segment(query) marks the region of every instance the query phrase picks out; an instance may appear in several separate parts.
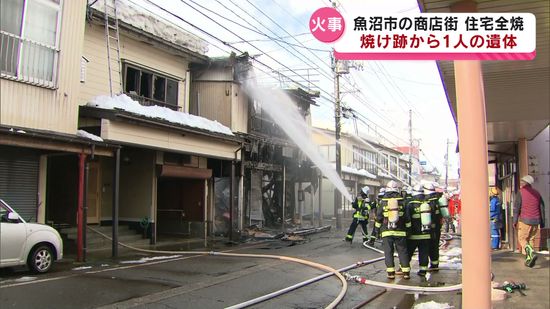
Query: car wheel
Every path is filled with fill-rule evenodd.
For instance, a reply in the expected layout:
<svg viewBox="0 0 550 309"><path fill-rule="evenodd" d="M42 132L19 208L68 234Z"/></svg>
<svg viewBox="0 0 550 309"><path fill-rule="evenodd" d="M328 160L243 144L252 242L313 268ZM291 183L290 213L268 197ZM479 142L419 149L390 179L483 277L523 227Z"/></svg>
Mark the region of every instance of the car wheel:
<svg viewBox="0 0 550 309"><path fill-rule="evenodd" d="M39 245L33 249L31 253L28 258L27 262L29 267L33 272L40 273L44 273L48 271L51 267L53 263L53 256L52 251L50 247L46 245Z"/></svg>

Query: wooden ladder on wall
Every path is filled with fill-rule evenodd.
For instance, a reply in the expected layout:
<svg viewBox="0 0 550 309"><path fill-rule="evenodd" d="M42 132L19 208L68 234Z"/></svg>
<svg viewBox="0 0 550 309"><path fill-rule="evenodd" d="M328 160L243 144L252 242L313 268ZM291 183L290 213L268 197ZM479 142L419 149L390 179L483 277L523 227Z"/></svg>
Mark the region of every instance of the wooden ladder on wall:
<svg viewBox="0 0 550 309"><path fill-rule="evenodd" d="M122 81L122 68L120 54L120 46L119 27L117 7L117 0L104 0L105 26L105 34L107 50L107 56L110 96L113 97L113 85L114 73L118 75L118 80L120 92L123 92ZM112 2L112 17L109 13L109 9L108 2Z"/></svg>

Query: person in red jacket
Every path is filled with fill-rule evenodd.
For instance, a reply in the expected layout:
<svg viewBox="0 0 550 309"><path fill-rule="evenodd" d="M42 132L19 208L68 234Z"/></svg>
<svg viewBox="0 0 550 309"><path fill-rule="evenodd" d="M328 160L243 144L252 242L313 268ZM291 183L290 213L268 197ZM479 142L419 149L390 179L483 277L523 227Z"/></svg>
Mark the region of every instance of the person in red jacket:
<svg viewBox="0 0 550 309"><path fill-rule="evenodd" d="M453 219L453 222L456 222L457 230L460 231L460 223L461 203L460 196L458 192L454 192L452 196L449 201L449 210Z"/></svg>
<svg viewBox="0 0 550 309"><path fill-rule="evenodd" d="M545 224L544 220L545 216L544 211L544 203L540 193L531 186L535 180L531 175L526 175L520 179L520 188L514 207L514 216L513 220L514 226L518 233L518 239L522 249L522 253L526 255L525 265L528 267L534 267L537 257L534 253L533 244L534 239L539 227L544 228Z"/></svg>

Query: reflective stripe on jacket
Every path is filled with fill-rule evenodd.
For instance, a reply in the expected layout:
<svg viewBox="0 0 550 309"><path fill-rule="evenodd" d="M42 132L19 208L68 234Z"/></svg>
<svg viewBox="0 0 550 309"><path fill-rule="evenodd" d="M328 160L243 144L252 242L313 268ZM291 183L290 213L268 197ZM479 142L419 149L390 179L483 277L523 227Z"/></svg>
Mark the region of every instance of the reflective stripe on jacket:
<svg viewBox="0 0 550 309"><path fill-rule="evenodd" d="M422 232L422 227L420 205L426 202L422 195L413 197L408 203L407 208L409 213L411 217L411 227L410 234L408 238L415 240L426 239L430 239L430 230Z"/></svg>
<svg viewBox="0 0 550 309"><path fill-rule="evenodd" d="M354 214L353 213L353 218L355 218L361 220L368 220L369 216L369 213L372 207L371 207L370 203L364 200L361 200L357 199L352 203L352 207L356 210Z"/></svg>
<svg viewBox="0 0 550 309"><path fill-rule="evenodd" d="M376 214L376 220L375 227L380 229L380 235L383 237L393 236L398 237L405 237L407 229L411 227L410 215L405 207L404 200L398 192L387 192L381 200L378 208ZM398 220L393 228L389 228L389 223L388 214L389 216L388 206L389 200L397 200L398 208Z"/></svg>

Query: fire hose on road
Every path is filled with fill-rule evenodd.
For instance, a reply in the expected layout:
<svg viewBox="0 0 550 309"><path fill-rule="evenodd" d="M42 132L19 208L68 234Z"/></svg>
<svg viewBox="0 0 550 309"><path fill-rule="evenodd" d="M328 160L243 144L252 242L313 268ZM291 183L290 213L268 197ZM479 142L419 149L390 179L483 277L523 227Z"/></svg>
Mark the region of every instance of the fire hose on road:
<svg viewBox="0 0 550 309"><path fill-rule="evenodd" d="M324 308L330 309L335 308L343 298L347 290L347 282L345 277L340 272L340 271L328 266L318 263L293 257L273 255L251 254L227 253L212 251L175 251L153 250L137 248L120 242L117 243L121 246L133 250L146 253L167 254L198 254L214 256L242 257L275 259L294 262L316 268L327 272L326 277L334 275L341 281L342 285L341 291L333 301ZM239 304L231 307L232 308L242 308L280 295L280 294L269 296L252 303L254 300L243 303L244 305ZM109 236L101 232L90 227L87 227L92 231L108 239L113 240Z"/></svg>
<svg viewBox="0 0 550 309"><path fill-rule="evenodd" d="M214 256L242 257L253 258L263 258L274 259L298 263L326 271L328 272L318 276L274 292L259 297L245 302L228 307L231 309L244 308L279 296L304 286L334 275L341 281L342 287L340 292L337 296L326 308L335 308L342 300L347 290L347 281L353 281L362 284L391 289L403 290L411 292L429 293L432 292L450 292L462 289L462 284L444 287L428 287L404 285L380 282L363 278L359 276L353 276L346 273L340 274L351 269L367 265L384 259L384 256L355 263L337 270L329 266L307 260L286 256L255 254L250 254L228 253L212 251L172 251L144 249L138 248L119 242L122 247L141 252L160 254L198 254ZM373 247L368 246L365 241L362 245L367 248L383 254L383 251ZM99 234L108 239L112 240L110 237L90 227L87 228Z"/></svg>

